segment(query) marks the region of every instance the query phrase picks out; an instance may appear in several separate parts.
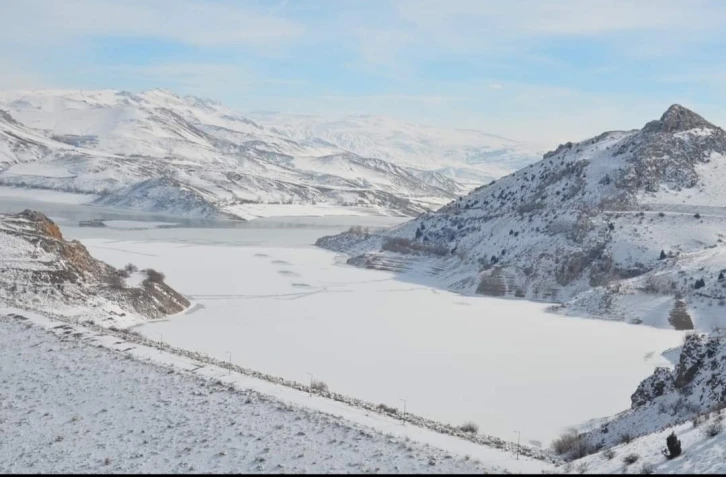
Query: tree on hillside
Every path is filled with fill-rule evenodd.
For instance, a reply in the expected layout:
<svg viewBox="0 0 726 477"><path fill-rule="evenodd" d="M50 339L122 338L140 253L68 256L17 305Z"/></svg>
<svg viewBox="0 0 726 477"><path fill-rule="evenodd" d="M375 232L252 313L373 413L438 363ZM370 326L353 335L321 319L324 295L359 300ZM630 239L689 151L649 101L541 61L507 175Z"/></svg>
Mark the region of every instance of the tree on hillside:
<svg viewBox="0 0 726 477"><path fill-rule="evenodd" d="M660 258L658 259L663 260L667 258L666 252L665 254L664 250L661 250L660 254Z"/></svg>
<svg viewBox="0 0 726 477"><path fill-rule="evenodd" d="M701 278L695 282L694 288L697 289L703 288L705 286L705 282L703 278Z"/></svg>
<svg viewBox="0 0 726 477"><path fill-rule="evenodd" d="M718 281L723 281L725 279L723 271L721 271L718 277Z"/></svg>
<svg viewBox="0 0 726 477"><path fill-rule="evenodd" d="M667 438L666 441L667 449L662 450L663 455L669 460L677 457L682 454L681 443L673 431Z"/></svg>

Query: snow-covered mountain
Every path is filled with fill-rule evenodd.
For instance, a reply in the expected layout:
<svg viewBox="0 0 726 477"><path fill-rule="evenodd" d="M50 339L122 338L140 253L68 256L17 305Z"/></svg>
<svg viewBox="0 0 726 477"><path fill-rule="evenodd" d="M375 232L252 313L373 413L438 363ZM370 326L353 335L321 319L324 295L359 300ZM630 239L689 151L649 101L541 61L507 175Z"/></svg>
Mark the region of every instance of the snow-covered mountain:
<svg viewBox="0 0 726 477"><path fill-rule="evenodd" d="M341 148L363 156L380 158L407 167L434 171L459 182L478 185L489 182L534 162L539 159L544 151L534 146L499 136L468 129L444 129L409 123L379 116L352 116L331 120L315 116L295 115L272 112L252 112L247 115L259 122L273 126L276 131L296 141L313 141Z"/></svg>
<svg viewBox="0 0 726 477"><path fill-rule="evenodd" d="M182 97L166 90L153 90L137 94L115 90L87 91L0 91L0 185L50 189L98 195L100 204L181 215L251 217L252 204L296 204L300 206L357 206L371 213L413 215L442 205L472 188L471 184L491 175L473 167L469 172L457 169L461 158L447 156L459 143L463 152L479 133L469 132L423 149L413 142L406 154L405 141L422 141L421 137L403 134L391 148L390 141L376 148L381 129L346 132L346 140L335 143L306 133L294 134L279 127L266 127L218 103L190 96ZM514 148L491 148L490 155L513 153L510 165L492 169L494 176L522 163ZM435 153L436 159L416 162L413 158ZM426 128L425 132L430 136L437 130ZM507 140L495 138L504 145Z"/></svg>
<svg viewBox="0 0 726 477"><path fill-rule="evenodd" d="M352 233L320 240L320 245L355 255L349 262L363 266L404 270L416 263L428 269L425 279L458 291L566 303L558 309L565 313L593 315L662 327L709 329L726 323L720 308L726 303L726 247L722 241L726 218L726 133L692 111L674 104L661 117L638 130L607 132L586 141L561 145L540 161L462 197L435 212L425 214L382 235Z"/></svg>

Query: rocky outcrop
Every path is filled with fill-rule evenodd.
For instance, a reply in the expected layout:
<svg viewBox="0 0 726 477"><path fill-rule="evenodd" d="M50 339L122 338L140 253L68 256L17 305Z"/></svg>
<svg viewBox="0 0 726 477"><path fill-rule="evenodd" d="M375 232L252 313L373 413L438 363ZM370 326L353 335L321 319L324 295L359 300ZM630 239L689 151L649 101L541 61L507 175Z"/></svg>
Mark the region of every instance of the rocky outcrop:
<svg viewBox="0 0 726 477"><path fill-rule="evenodd" d="M665 132L667 133L680 132L701 128L715 128L715 126L696 113L678 104L672 104L659 120L649 122L643 129L650 132Z"/></svg>
<svg viewBox="0 0 726 477"><path fill-rule="evenodd" d="M58 226L42 213L27 210L15 215L0 215L0 292L0 302L8 306L42 311L48 309L65 311L80 316L86 314L92 321L113 322L121 318L153 319L180 312L189 306L189 301L153 274L139 287L126 287L124 277L126 273L92 257L84 245L75 240L69 241L64 239Z"/></svg>
<svg viewBox="0 0 726 477"><path fill-rule="evenodd" d="M652 375L641 382L631 399L633 409L655 402L660 397L670 393L685 398L704 407L703 411L726 400L726 390L724 386L726 379L726 341L720 332L712 335L701 335L695 334L686 336L678 362L673 370L665 368L657 368Z"/></svg>

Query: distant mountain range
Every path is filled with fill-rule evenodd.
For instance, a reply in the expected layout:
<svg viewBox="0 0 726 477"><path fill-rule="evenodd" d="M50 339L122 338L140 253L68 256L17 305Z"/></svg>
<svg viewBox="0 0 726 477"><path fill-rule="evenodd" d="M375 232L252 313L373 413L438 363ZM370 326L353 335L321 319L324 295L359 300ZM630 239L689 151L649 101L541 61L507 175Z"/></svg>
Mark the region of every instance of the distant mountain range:
<svg viewBox="0 0 726 477"><path fill-rule="evenodd" d="M414 215L440 206L479 185L535 160L537 155L518 142L473 131L442 130L408 124L384 118L356 117L331 122L309 117L257 113L247 117L216 102L156 89L137 94L116 90L87 91L0 91L0 185L49 189L94 195L97 204L161 213L199 217L251 218L260 213L263 204L285 204L338 212L353 208L375 214Z"/></svg>

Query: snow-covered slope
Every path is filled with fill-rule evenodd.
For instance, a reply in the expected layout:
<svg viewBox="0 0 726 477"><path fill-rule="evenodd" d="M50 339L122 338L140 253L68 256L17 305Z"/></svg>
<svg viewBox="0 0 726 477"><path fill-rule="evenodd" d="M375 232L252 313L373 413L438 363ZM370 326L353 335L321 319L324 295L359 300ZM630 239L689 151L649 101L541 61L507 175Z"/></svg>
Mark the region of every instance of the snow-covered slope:
<svg viewBox="0 0 726 477"><path fill-rule="evenodd" d="M435 212L425 214L381 236L348 235L320 240L320 245L356 255L350 263L374 267L386 267L390 262L428 260L440 269L438 284L458 291L568 303L560 311L576 314L584 313L664 327L709 329L726 322L719 308L726 303L726 282L720 272L726 269L726 250L722 237L726 222L726 132L680 105L673 105L657 120L649 122L642 130L607 132L578 144L567 143L548 153L540 161L462 197Z"/></svg>
<svg viewBox="0 0 726 477"><path fill-rule="evenodd" d="M164 283L163 275L155 274L152 270L138 286L124 280L135 270L118 270L92 257L79 241L66 241L57 226L43 214L27 210L17 215L0 215L0 306L13 306L24 309L41 311L52 310L62 316L112 325L136 323L180 312L189 306L188 300Z"/></svg>
<svg viewBox="0 0 726 477"><path fill-rule="evenodd" d="M241 380L226 371L179 358L82 328L51 322L44 326L24 316L0 314L0 415L2 442L0 453L0 472L7 473L305 473L309 472L352 473L481 473L511 471L535 472L549 466L540 460L516 459L512 453L461 442L457 450L455 439L439 439L454 444L454 452L400 435L402 429L415 436L414 426L404 426L392 420L368 419L392 430L387 432L340 417L346 408L332 404L322 410L314 410L318 399L302 393L302 405L291 400L292 393L277 397L255 391L253 380Z"/></svg>
<svg viewBox="0 0 726 477"><path fill-rule="evenodd" d="M533 146L499 136L483 133L479 131L462 129L443 129L408 123L380 116L352 116L333 121L314 116L294 115L271 112L251 112L248 116L262 123L274 126L275 130L294 140L311 141L338 147L362 156L379 158L403 166L434 171L460 182L479 185L514 171L539 159L543 152Z"/></svg>
<svg viewBox="0 0 726 477"><path fill-rule="evenodd" d="M663 353L676 364L673 369L659 368L641 383L631 398L631 408L607 419L595 420L578 431L570 431L569 438L560 439L559 447L564 457L575 458L573 462L561 468L562 473L578 472L611 473L726 473L724 457L725 434L723 421L726 415L726 335L721 329L708 335L698 334L686 335L682 346ZM671 456L670 452L662 453L667 446L666 438L675 432L682 451L679 456Z"/></svg>
<svg viewBox="0 0 726 477"><path fill-rule="evenodd" d="M113 90L87 91L0 91L0 184L100 195L102 204L178 215L239 217L248 218L244 204L291 204L364 207L377 214L413 215L442 205L471 188L471 179L481 179L481 171L458 180L433 170L456 166L456 158L442 157L435 162L416 163L403 154L385 153L374 148L351 150L315 137L298 137L274 127L263 126L218 103L193 97L181 97L165 90L153 90L137 94ZM455 148L455 138L446 147Z"/></svg>

